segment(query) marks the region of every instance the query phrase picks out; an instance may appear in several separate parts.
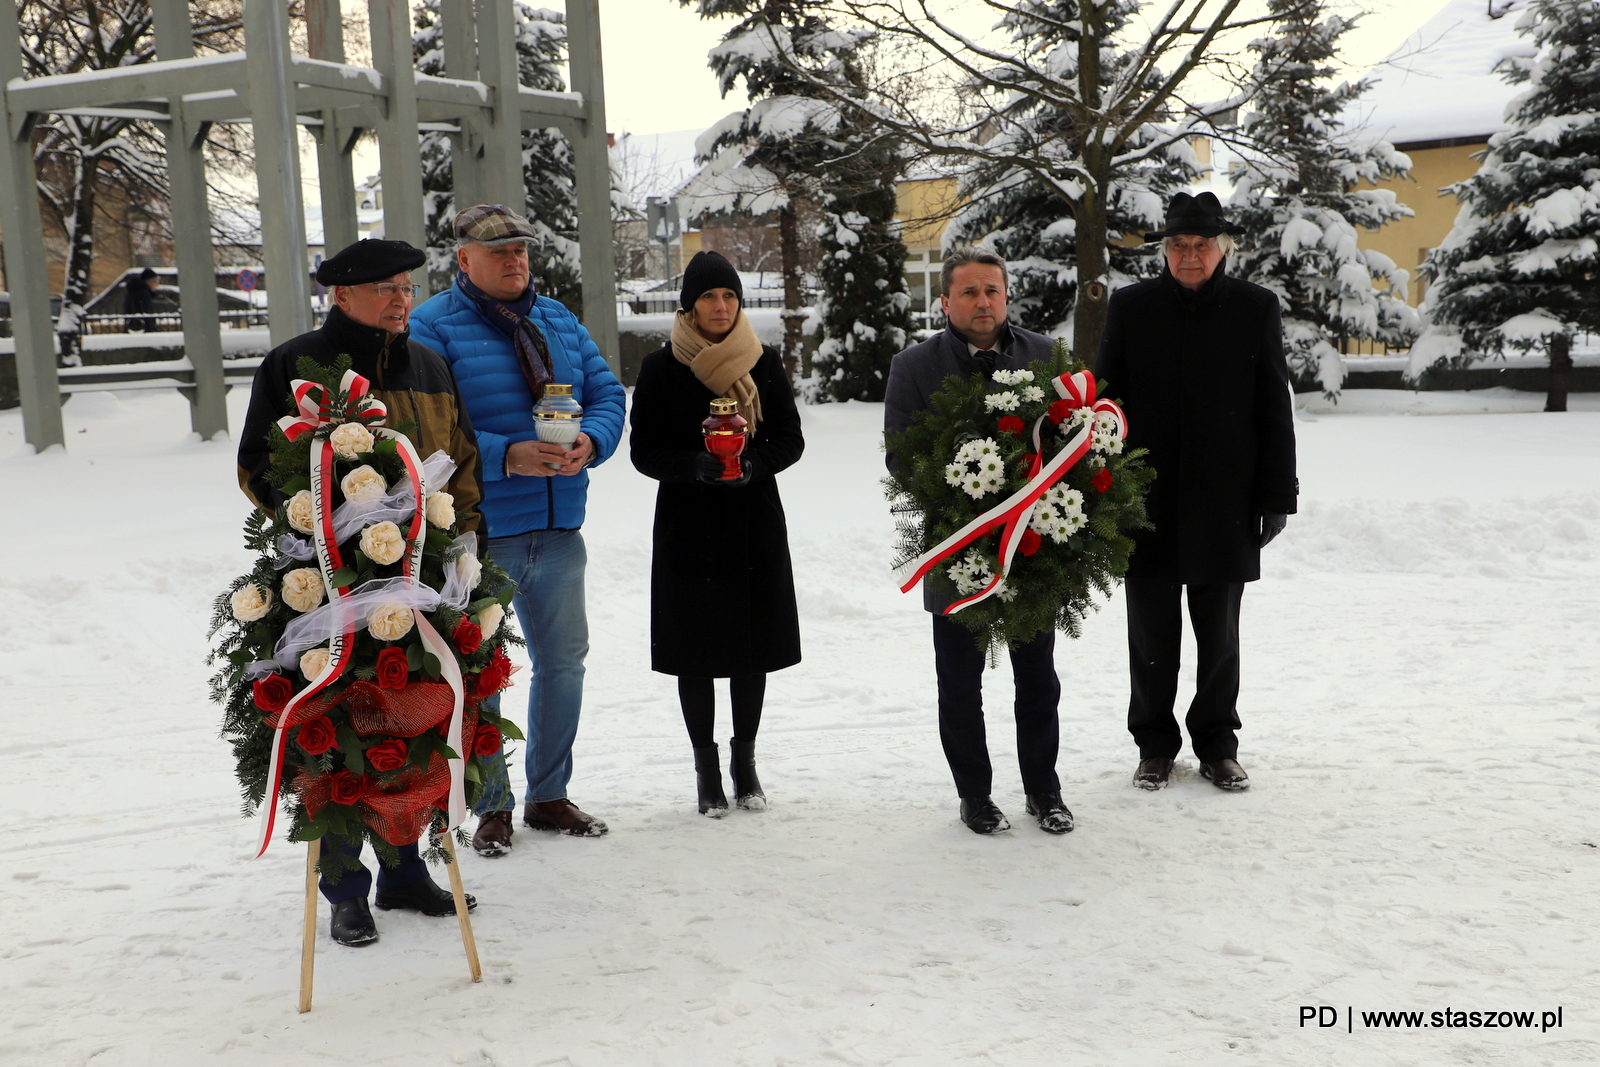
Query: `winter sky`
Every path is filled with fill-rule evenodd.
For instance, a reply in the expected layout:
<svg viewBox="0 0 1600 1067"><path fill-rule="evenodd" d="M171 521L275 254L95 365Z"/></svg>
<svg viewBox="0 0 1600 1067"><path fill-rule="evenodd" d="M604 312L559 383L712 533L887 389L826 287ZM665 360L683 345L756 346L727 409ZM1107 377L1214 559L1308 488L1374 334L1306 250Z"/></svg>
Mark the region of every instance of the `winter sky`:
<svg viewBox="0 0 1600 1067"><path fill-rule="evenodd" d="M683 7L673 0L606 0L601 6L602 44L605 63L607 119L611 130L644 134L704 128L746 104L743 93L737 90L723 98L704 57L734 20L701 20L692 6ZM1444 5L1442 0L1334 0L1333 9L1344 14L1365 13L1360 23L1346 38L1348 63L1353 71L1362 71L1380 61ZM941 0L965 32L980 33L995 18L978 0ZM1264 0L1246 5L1265 8Z"/></svg>

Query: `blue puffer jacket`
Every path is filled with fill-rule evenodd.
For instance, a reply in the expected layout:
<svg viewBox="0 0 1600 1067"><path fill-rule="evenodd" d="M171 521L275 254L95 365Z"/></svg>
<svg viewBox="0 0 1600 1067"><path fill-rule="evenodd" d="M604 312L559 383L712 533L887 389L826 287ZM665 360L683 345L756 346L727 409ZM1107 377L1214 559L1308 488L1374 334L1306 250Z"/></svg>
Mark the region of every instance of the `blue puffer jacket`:
<svg viewBox="0 0 1600 1067"><path fill-rule="evenodd" d="M474 427L483 464L484 498L480 506L491 538L514 536L536 530L580 528L584 521L589 474L587 468L574 475L547 477L505 476L505 453L511 442L538 439L532 414L533 401L509 338L486 319L471 300L453 286L417 307L410 319L411 338L444 355L451 366ZM584 409L582 428L595 445L594 466L609 459L619 444L625 418L626 392L577 318L557 301L538 296L532 316L548 342L555 382L572 384L574 397Z"/></svg>

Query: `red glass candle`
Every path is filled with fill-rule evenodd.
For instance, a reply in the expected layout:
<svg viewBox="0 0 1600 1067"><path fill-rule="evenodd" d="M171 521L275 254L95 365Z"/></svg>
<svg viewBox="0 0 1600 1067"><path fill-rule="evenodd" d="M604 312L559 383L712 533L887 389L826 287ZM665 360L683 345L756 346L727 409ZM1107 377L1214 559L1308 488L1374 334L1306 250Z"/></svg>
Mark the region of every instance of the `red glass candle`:
<svg viewBox="0 0 1600 1067"><path fill-rule="evenodd" d="M748 422L737 413L737 401L719 397L710 402L711 415L701 423L707 451L721 459L724 469L720 480L733 480L742 476L742 469L738 458L744 449L747 441Z"/></svg>

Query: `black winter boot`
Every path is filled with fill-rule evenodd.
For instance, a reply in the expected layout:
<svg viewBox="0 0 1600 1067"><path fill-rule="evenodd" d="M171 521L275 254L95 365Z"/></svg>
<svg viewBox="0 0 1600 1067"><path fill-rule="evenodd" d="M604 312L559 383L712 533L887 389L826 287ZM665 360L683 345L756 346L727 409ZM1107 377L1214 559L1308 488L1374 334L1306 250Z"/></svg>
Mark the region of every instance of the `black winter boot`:
<svg viewBox="0 0 1600 1067"><path fill-rule="evenodd" d="M754 742L730 738L730 773L734 788L736 805L743 810L762 811L767 810L767 799L761 787L754 765Z"/></svg>
<svg viewBox="0 0 1600 1067"><path fill-rule="evenodd" d="M728 802L722 786L719 747L712 745L693 748L697 781L698 809L701 814L714 818L724 817L728 812Z"/></svg>

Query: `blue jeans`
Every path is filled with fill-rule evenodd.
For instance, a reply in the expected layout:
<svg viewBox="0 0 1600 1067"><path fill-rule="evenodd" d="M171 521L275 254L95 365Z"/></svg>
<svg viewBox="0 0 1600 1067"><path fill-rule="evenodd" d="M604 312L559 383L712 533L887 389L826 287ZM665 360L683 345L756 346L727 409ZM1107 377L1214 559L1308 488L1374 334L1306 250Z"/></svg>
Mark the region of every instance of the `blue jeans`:
<svg viewBox="0 0 1600 1067"><path fill-rule="evenodd" d="M551 530L489 540L489 555L519 586L512 603L532 667L525 760L527 783L526 802L537 803L565 798L572 771L571 752L580 716L588 639L584 586L586 550L579 530ZM480 813L511 810L515 807L503 751L484 760L486 779L475 809ZM484 703L498 714L501 700L498 694Z"/></svg>

